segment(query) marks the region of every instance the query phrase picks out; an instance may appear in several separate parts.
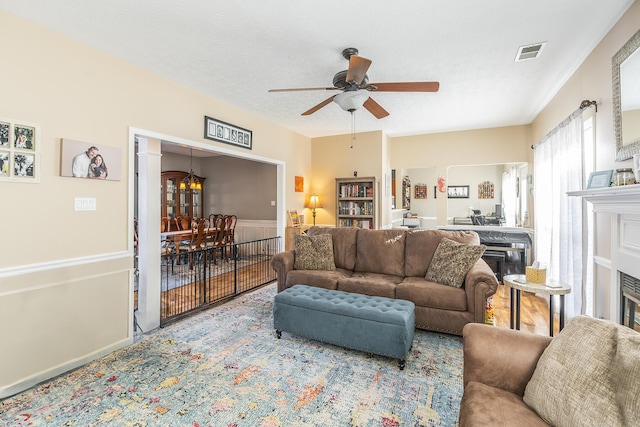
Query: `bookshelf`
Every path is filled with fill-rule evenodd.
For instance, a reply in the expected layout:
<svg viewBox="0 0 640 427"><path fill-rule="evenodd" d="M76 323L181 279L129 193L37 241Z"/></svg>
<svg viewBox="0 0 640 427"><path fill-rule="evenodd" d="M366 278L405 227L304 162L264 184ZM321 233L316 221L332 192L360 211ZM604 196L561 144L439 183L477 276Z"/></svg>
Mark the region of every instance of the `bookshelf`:
<svg viewBox="0 0 640 427"><path fill-rule="evenodd" d="M378 221L378 204L379 182L377 178L373 177L356 177L352 178L336 178L336 227L353 227L373 229L379 228Z"/></svg>

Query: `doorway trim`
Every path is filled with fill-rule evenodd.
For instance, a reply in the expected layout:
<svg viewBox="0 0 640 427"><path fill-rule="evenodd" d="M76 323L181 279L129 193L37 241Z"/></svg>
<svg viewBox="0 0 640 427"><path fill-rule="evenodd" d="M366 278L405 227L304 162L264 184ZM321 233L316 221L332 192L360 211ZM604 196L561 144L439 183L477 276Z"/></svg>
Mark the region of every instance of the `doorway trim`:
<svg viewBox="0 0 640 427"><path fill-rule="evenodd" d="M134 257L134 227L136 167L135 142L144 140L145 150L144 155L138 155L138 191L151 196L160 194L161 149L160 142L166 142L248 160L275 165L277 170L276 226L278 235L283 237L285 228L285 183L286 165L284 161L264 157L219 146L129 126L129 187L128 216L129 220L128 241L129 254ZM160 326L160 313L159 252L160 232L159 227L148 227L152 222L146 219L158 217L155 223L159 223L161 215L160 203L138 204L139 226L138 272L139 276L137 323L143 331L148 332ZM133 292L130 293L130 305L133 311ZM148 250L155 247L159 248L157 252ZM131 283L136 272L132 271ZM131 336L133 336L133 322L131 326ZM149 242L157 242L157 245L150 245Z"/></svg>

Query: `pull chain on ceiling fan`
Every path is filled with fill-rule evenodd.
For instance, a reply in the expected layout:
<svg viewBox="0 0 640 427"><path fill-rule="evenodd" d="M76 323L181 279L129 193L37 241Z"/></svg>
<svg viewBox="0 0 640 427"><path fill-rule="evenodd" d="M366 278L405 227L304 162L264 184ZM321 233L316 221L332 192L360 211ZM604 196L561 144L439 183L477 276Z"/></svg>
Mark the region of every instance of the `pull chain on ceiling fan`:
<svg viewBox="0 0 640 427"><path fill-rule="evenodd" d="M369 96L368 92L437 92L439 88L439 82L401 82L379 83L369 83L367 73L372 61L369 59L359 56L357 48L347 48L342 51L342 56L349 61L348 69L335 73L333 80L333 87L272 89L268 92L279 92L325 90L341 90L342 93L332 96L302 113L303 116L310 115L332 102L336 102L343 110L351 112L353 117L353 112L363 107L380 120L390 114L386 110Z"/></svg>

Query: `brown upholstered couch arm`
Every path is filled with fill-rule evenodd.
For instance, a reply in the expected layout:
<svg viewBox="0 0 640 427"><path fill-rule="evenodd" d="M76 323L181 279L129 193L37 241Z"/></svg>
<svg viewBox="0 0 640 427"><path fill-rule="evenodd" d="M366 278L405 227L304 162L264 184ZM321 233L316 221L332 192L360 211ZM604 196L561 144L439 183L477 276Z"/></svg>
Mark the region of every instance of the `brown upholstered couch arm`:
<svg viewBox="0 0 640 427"><path fill-rule="evenodd" d="M525 332L476 323L468 323L463 329L463 342L464 360L463 377L464 387L470 381L478 382L523 396L525 388L531 377L536 366L538 359L549 344L552 338Z"/></svg>
<svg viewBox="0 0 640 427"><path fill-rule="evenodd" d="M486 299L496 293L499 283L493 272L487 263L483 259L479 259L468 272L465 278L464 288L465 288L468 309L474 313L474 321L478 323L484 323L486 303Z"/></svg>
<svg viewBox="0 0 640 427"><path fill-rule="evenodd" d="M294 269L294 265L295 257L294 259L295 250L288 250L277 254L272 257L270 265L275 270L277 279L277 291L280 292L285 290L286 278L288 272Z"/></svg>

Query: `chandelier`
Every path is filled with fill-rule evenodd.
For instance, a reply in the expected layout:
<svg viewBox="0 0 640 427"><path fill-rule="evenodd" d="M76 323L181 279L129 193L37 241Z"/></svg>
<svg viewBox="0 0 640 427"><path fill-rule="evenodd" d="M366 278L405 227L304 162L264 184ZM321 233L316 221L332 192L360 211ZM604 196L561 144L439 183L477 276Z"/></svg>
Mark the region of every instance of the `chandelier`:
<svg viewBox="0 0 640 427"><path fill-rule="evenodd" d="M188 175L180 181L179 187L182 191L188 188L192 190L202 190L202 184L198 177L193 173L192 166L193 158L192 153L193 149L191 147L190 158L190 171Z"/></svg>

